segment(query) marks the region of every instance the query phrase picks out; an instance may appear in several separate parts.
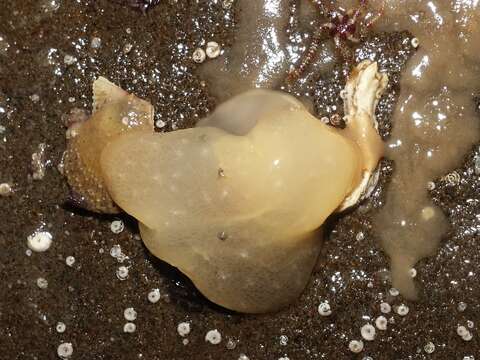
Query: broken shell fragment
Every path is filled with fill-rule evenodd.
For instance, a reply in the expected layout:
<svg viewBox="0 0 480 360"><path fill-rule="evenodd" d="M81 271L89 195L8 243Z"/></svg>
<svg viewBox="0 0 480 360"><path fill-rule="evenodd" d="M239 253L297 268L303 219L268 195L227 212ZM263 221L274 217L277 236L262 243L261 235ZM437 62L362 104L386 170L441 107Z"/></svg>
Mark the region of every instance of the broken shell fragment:
<svg viewBox="0 0 480 360"><path fill-rule="evenodd" d="M378 183L379 173L377 169L378 162L384 153L384 144L378 133L378 125L375 115L376 106L388 83L388 78L386 74L378 72L378 67L376 63L366 60L357 65L349 76L346 86L343 92L344 98L344 109L346 124L343 134L356 142L359 147L363 158L362 179L357 187L342 203L339 210L344 210L356 204L361 200L369 196Z"/></svg>
<svg viewBox="0 0 480 360"><path fill-rule="evenodd" d="M71 189L71 200L80 206L88 210L104 213L117 213L121 210L113 202L104 183L99 161L101 153L106 145L120 134L132 131L144 131L153 132L153 108L151 104L134 96L129 94L104 78L100 77L93 83L93 93L94 99L92 116L88 120L71 124L67 132L69 136L64 163L65 174Z"/></svg>
<svg viewBox="0 0 480 360"><path fill-rule="evenodd" d="M374 112L377 101L387 82L387 77L378 73L376 64L366 61L357 66L345 88L347 129L342 130L328 126L312 116L298 100L284 93L267 90L252 90L237 96L222 104L208 117L200 121L195 128L154 134L149 116L153 111L139 100L145 116L137 131L125 131L116 107L112 104L109 116L98 115L113 102L104 102L93 116L72 140L80 139L89 145L72 143L76 159L81 159L81 175L95 173L94 192L84 192L97 209L105 209L105 193L109 200L138 220L143 241L154 255L178 268L191 279L200 291L213 302L233 310L250 313L274 311L294 301L304 289L322 246L319 229L329 214L353 205L366 195L371 184L371 176L383 152L383 145L377 132ZM85 190L84 182L72 188Z"/></svg>

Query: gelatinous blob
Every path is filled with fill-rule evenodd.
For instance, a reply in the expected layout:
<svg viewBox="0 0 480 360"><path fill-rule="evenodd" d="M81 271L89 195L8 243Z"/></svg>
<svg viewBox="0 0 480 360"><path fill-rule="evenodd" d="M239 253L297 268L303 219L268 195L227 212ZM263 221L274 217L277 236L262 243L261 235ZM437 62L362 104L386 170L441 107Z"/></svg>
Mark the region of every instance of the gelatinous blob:
<svg viewBox="0 0 480 360"><path fill-rule="evenodd" d="M382 152L378 147L379 136L373 137L364 125L354 126L357 122L368 124L374 130L373 110L387 79L376 72L376 65L365 62L352 74L351 89L347 91L350 117L346 125L353 127L350 133L327 126L311 115L301 103L288 95L273 91L255 90L242 94L223 104L208 118L200 122L196 128L161 134L138 132L123 135L107 145L101 156L101 166L109 192L120 207L139 220L142 239L153 254L177 267L191 279L203 294L216 303L234 310L253 313L273 311L294 301L306 285L321 247L318 231L325 219L341 205L346 198L362 185L356 200L365 189L362 178L366 171L372 171L370 157L377 150L377 162ZM363 142L367 134L373 138L372 148L365 152Z"/></svg>
<svg viewBox="0 0 480 360"><path fill-rule="evenodd" d="M235 134L245 131L242 123L238 128L230 122L221 129L209 126L172 132L164 135L140 133L125 135L109 145L102 155L102 164L108 188L117 204L140 221L140 229L143 241L153 254L177 267L191 279L203 294L213 301L231 309L244 312L261 312L275 310L293 301L304 288L320 250L321 242L315 232L329 214L333 212L355 185L360 160L355 145L313 117L297 102L292 98L258 90L235 98L221 107L234 108L236 118L243 119L243 115L252 116L254 127L243 136ZM265 109L261 107L241 113L252 97L261 98L272 107ZM120 156L127 151L131 154L127 159Z"/></svg>
<svg viewBox="0 0 480 360"><path fill-rule="evenodd" d="M99 161L101 153L106 145L120 134L131 131L146 131L153 132L153 108L150 103L127 93L104 78L99 78L93 85L94 100L92 117L84 122L72 124L68 130L69 138L64 162L66 176L76 203L82 207L94 211L108 213L115 213L121 211L113 202L104 184Z"/></svg>
<svg viewBox="0 0 480 360"><path fill-rule="evenodd" d="M478 141L478 118L475 113L473 95L480 88L480 5L478 1L462 0L401 1L397 0L370 0L370 5L379 9L385 1L385 12L376 25L379 30L392 31L409 30L419 41L418 51L410 60L401 81L401 93L393 119L393 132L388 149L387 156L395 161L395 170L384 207L375 220L376 227L385 249L391 258L393 283L406 297L415 298L416 292L413 281L408 272L419 259L433 254L448 226L444 214L431 202L427 192L427 182L441 176L457 165L474 142ZM351 1L340 1L345 6L351 6Z"/></svg>

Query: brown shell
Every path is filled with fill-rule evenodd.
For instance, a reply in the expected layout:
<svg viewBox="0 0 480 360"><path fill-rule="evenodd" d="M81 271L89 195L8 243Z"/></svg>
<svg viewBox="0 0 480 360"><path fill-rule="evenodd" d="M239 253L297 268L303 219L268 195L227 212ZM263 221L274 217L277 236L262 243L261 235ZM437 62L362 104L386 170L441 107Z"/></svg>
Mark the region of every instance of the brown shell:
<svg viewBox="0 0 480 360"><path fill-rule="evenodd" d="M94 102L93 106L94 112L87 121L75 124L69 129L70 137L68 141L64 161L64 169L67 180L72 192L72 199L75 204L88 210L103 213L118 213L122 210L116 206L105 185L100 164L100 156L106 145L122 134L132 131L144 131L153 132L153 108L150 103L126 92L103 78L99 78L94 84Z"/></svg>

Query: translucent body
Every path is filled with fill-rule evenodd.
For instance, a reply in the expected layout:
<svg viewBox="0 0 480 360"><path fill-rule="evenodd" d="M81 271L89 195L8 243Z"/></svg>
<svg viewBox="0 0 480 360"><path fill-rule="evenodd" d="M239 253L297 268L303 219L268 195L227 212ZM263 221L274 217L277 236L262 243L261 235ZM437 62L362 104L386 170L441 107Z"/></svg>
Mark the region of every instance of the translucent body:
<svg viewBox="0 0 480 360"><path fill-rule="evenodd" d="M94 85L94 116L76 127L76 135L69 140L66 166L69 185L86 199L85 204L91 210L102 212L123 209L138 220L143 241L154 255L178 268L189 277L206 297L222 306L238 311L255 313L273 311L294 301L305 287L321 248L320 227L331 213L353 206L377 183L372 173L383 152L383 145L377 132L374 111L379 98L387 83L387 75L378 73L376 64L365 60L354 69L344 90L347 129L341 130L327 126L311 115L299 101L284 93L267 90L253 90L237 96L219 106L209 117L200 121L196 128L160 134L152 131L153 110L150 104L127 94L104 79L97 80Z"/></svg>
<svg viewBox="0 0 480 360"><path fill-rule="evenodd" d="M139 220L142 239L153 254L177 267L191 279L203 294L213 301L234 310L255 313L275 310L293 301L305 286L320 250L321 242L316 232L324 221L359 183L362 165L362 159L357 144L311 116L302 105L291 97L268 91L254 90L225 103L197 128L177 131L166 134L138 133L127 134L108 145L102 155L101 162L107 186L112 197L119 206Z"/></svg>

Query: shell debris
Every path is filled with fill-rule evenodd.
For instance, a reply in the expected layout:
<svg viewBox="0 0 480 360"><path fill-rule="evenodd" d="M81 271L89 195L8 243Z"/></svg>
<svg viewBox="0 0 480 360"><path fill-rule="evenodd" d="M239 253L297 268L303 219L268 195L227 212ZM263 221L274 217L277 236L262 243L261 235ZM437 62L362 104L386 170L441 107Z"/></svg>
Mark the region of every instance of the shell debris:
<svg viewBox="0 0 480 360"><path fill-rule="evenodd" d="M218 43L214 41L211 41L207 43L206 50L205 52L208 57L212 59L215 58L219 56L221 52L221 48L219 44Z"/></svg>
<svg viewBox="0 0 480 360"><path fill-rule="evenodd" d="M48 286L48 282L45 278L41 277L36 280L36 285L37 283L38 288L42 289L46 289Z"/></svg>
<svg viewBox="0 0 480 360"><path fill-rule="evenodd" d="M376 335L376 331L374 326L370 324L366 324L361 327L361 335L364 340L368 341L372 341L374 340Z"/></svg>
<svg viewBox="0 0 480 360"><path fill-rule="evenodd" d="M35 252L43 252L47 251L50 247L52 243L53 239L53 237L50 232L44 231L37 231L27 237L27 244L29 248L30 249Z"/></svg>
<svg viewBox="0 0 480 360"><path fill-rule="evenodd" d="M125 266L120 266L116 271L116 275L118 279L122 281L127 279L129 275L129 269Z"/></svg>
<svg viewBox="0 0 480 360"><path fill-rule="evenodd" d="M190 333L191 329L190 323L186 322L182 322L177 325L177 331L180 336L183 337L187 336Z"/></svg>
<svg viewBox="0 0 480 360"><path fill-rule="evenodd" d="M160 300L161 296L160 291L157 287L156 289L152 289L148 294L147 297L149 302L152 303L156 303Z"/></svg>
<svg viewBox="0 0 480 360"><path fill-rule="evenodd" d="M380 311L385 314L387 314L391 312L391 305L389 303L383 302L380 305Z"/></svg>
<svg viewBox="0 0 480 360"><path fill-rule="evenodd" d="M318 307L318 311L321 316L328 316L332 313L330 304L326 301L325 301L321 303L320 303Z"/></svg>
<svg viewBox="0 0 480 360"><path fill-rule="evenodd" d="M6 183L1 183L0 186L0 196L8 196L12 194L13 192L13 190L10 184Z"/></svg>
<svg viewBox="0 0 480 360"><path fill-rule="evenodd" d="M71 357L73 353L73 347L72 343L68 343L67 342L60 344L57 349L57 354L60 358L65 359L67 359Z"/></svg>
<svg viewBox="0 0 480 360"><path fill-rule="evenodd" d="M362 350L363 352L364 345L362 340L351 340L348 346L351 352L356 353L360 353Z"/></svg>
<svg viewBox="0 0 480 360"><path fill-rule="evenodd" d="M62 322L58 322L56 325L56 331L59 333L64 333L66 329L66 327L65 323Z"/></svg>
<svg viewBox="0 0 480 360"><path fill-rule="evenodd" d="M220 343L222 339L221 333L216 329L214 329L207 332L205 337L205 341L210 343L214 345L216 345Z"/></svg>
<svg viewBox="0 0 480 360"><path fill-rule="evenodd" d="M407 305L403 304L402 304L398 306L396 310L397 314L401 316L406 316L409 312L409 307Z"/></svg>
<svg viewBox="0 0 480 360"><path fill-rule="evenodd" d="M121 220L115 220L111 222L110 227L111 231L115 234L117 234L121 233L124 229L124 222Z"/></svg>
<svg viewBox="0 0 480 360"><path fill-rule="evenodd" d="M136 326L135 324L131 322L126 322L123 328L124 333L134 333L136 330Z"/></svg>
<svg viewBox="0 0 480 360"><path fill-rule="evenodd" d="M435 350L435 346L433 342L428 342L424 347L424 351L428 354L432 354Z"/></svg>
<svg viewBox="0 0 480 360"><path fill-rule="evenodd" d="M124 318L128 321L132 321L136 320L137 316L137 312L136 311L133 307L129 307L124 310Z"/></svg>
<svg viewBox="0 0 480 360"><path fill-rule="evenodd" d="M376 318L375 323L376 327L380 330L386 330L387 328L388 321L385 316L380 316Z"/></svg>
<svg viewBox="0 0 480 360"><path fill-rule="evenodd" d="M206 54L204 50L202 48L198 48L193 52L192 57L193 61L197 63L202 63L204 62L206 58Z"/></svg>
<svg viewBox="0 0 480 360"><path fill-rule="evenodd" d="M73 266L76 260L75 261L75 257L71 256L67 256L65 260L66 265L70 267Z"/></svg>

